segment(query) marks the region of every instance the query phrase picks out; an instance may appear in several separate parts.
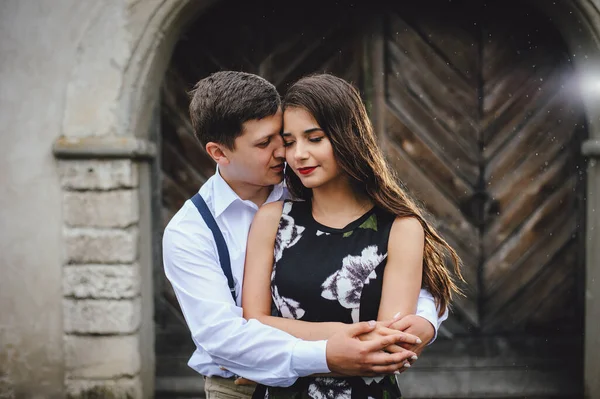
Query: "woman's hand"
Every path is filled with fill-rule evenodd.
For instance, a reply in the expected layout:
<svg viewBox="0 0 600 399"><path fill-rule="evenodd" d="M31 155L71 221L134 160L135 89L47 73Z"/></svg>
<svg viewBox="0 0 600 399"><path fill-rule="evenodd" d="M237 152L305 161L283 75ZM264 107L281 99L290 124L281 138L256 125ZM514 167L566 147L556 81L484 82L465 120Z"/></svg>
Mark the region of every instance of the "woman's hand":
<svg viewBox="0 0 600 399"><path fill-rule="evenodd" d="M371 341L383 337L392 335L400 337L401 341L396 344L387 346L384 350L389 353L399 353L408 351L402 347L404 346L413 347L421 344L422 342L420 338L415 335L386 327L391 324L388 322L377 322L376 328L372 331L358 336L361 341ZM416 355L409 358L413 361L417 359ZM405 367L410 367L410 363L405 363Z"/></svg>
<svg viewBox="0 0 600 399"><path fill-rule="evenodd" d="M435 330L433 326L429 321L422 317L414 315L407 315L390 325L389 327L394 330L402 331L411 335L413 334L421 338L421 342L417 344L413 344L403 343L401 344L403 348L410 350L420 355L425 346L429 344L435 335Z"/></svg>

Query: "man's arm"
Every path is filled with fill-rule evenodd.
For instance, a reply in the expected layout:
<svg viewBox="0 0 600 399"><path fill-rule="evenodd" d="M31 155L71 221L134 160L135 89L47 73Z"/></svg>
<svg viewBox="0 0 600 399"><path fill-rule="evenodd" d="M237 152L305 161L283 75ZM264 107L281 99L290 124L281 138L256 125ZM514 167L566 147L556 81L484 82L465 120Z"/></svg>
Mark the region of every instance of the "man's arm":
<svg viewBox="0 0 600 399"><path fill-rule="evenodd" d="M415 352L419 357L425 347L431 344L435 339L437 335L437 331L443 321L448 318L448 309L440 316L438 316L437 308L432 295L426 289L421 289L418 301L417 315L407 315L389 326L392 329L405 332L419 337L422 342L414 345L403 343L397 344L406 349ZM400 370L401 373L406 370ZM410 362L414 363L415 359Z"/></svg>
<svg viewBox="0 0 600 399"><path fill-rule="evenodd" d="M218 365L234 373L267 385L280 386L290 386L300 376L318 372L329 372L326 360L326 341L304 342L278 330L267 327L256 321L246 322L242 317L242 310L233 302L227 282L219 264L211 233L208 228L195 234L186 234L175 227L166 229L163 238L163 257L165 273L173 287L194 341L197 346L207 352Z"/></svg>
<svg viewBox="0 0 600 399"><path fill-rule="evenodd" d="M438 310L434 298L430 292L425 289L421 289L419 295L416 314L419 318L408 318L405 323L409 320L413 320L420 325L413 330L418 330L423 336L415 334L420 337L424 346L430 345L436 339L439 328L443 322L448 318L448 312L447 308L441 316L438 316ZM396 324L393 328L404 332L408 327L400 329L401 324ZM424 323L426 319L428 323ZM410 325L414 324L410 321Z"/></svg>

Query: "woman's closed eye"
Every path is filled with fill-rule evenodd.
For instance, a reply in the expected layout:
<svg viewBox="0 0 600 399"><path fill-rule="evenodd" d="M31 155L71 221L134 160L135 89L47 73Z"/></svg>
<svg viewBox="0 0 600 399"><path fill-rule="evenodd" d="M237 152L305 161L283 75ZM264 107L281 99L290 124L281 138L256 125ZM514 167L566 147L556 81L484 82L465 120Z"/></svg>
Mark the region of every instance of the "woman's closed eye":
<svg viewBox="0 0 600 399"><path fill-rule="evenodd" d="M325 137L326 136L319 136L317 137L311 137L307 138L308 141L312 143L317 143L322 141ZM284 140L284 142L283 146L285 147L289 147L295 143L295 140L291 140L287 141Z"/></svg>

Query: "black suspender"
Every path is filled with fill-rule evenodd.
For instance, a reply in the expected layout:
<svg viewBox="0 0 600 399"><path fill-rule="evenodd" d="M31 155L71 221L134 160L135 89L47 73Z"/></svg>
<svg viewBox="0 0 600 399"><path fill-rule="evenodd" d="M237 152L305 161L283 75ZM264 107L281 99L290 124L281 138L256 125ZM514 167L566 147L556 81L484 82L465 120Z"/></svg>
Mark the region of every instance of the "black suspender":
<svg viewBox="0 0 600 399"><path fill-rule="evenodd" d="M235 304L236 300L236 297L234 281L232 273L230 259L228 249L224 237L206 203L199 193L196 193L191 199L191 200L203 218L205 222L212 232L216 243L221 267L227 279L231 294Z"/></svg>

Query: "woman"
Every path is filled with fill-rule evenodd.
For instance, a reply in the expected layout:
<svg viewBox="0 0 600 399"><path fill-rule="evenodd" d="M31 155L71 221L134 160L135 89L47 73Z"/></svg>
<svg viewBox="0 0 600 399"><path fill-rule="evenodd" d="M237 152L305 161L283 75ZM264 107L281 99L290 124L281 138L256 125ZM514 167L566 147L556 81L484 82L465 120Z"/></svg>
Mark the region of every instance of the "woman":
<svg viewBox="0 0 600 399"><path fill-rule="evenodd" d="M342 79L325 74L302 78L290 87L283 101L284 113L283 137L286 149L286 182L291 195L298 200L267 204L258 211L250 230L246 260L242 303L245 318L254 318L304 339L313 340L325 339L351 323L368 320L387 320L415 312L420 286L427 287L437 300L441 314L450 303L451 294L459 291L445 266L446 256L453 260L455 274L461 279L458 256L423 218L420 211L396 182L376 143L372 127L358 91ZM393 377L364 378L327 375L301 378L290 388L268 388L268 397L357 398L398 398L401 394ZM271 317L272 301L281 317ZM402 348L394 347L387 350L398 351Z"/></svg>

